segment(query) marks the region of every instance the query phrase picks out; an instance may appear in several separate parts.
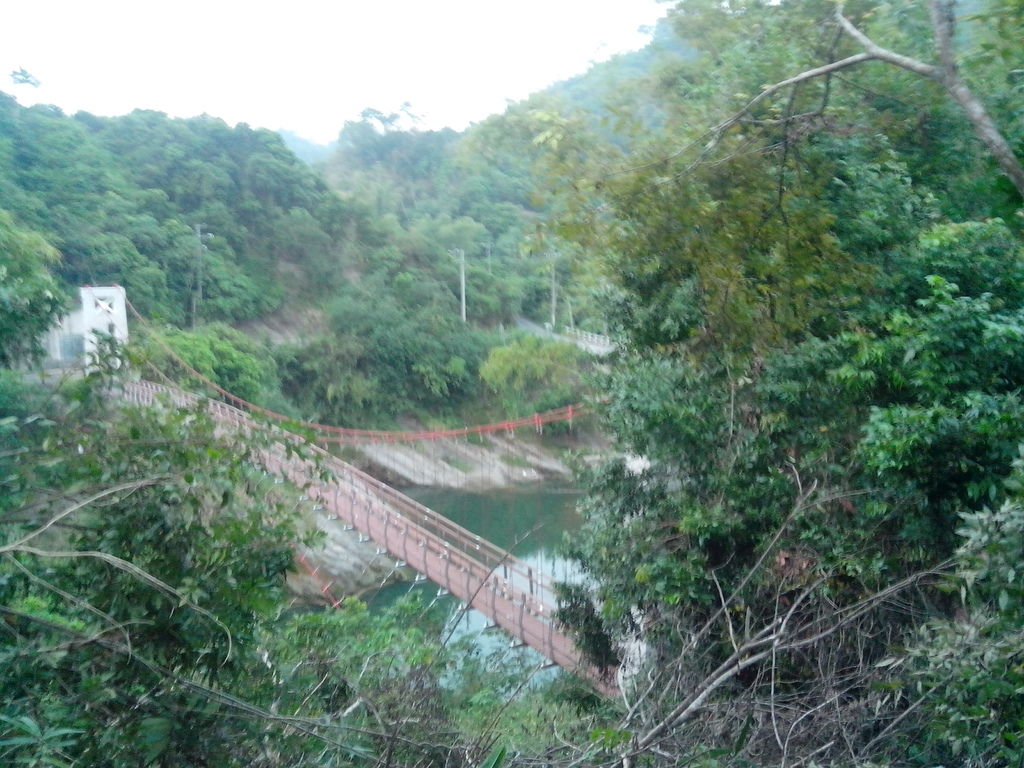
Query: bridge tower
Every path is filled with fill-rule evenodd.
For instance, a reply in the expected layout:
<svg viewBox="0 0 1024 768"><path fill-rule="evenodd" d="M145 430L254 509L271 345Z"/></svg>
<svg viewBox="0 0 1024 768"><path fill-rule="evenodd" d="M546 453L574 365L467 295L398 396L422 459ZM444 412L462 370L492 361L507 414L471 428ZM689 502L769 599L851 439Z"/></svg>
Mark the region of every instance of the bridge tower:
<svg viewBox="0 0 1024 768"><path fill-rule="evenodd" d="M122 344L128 341L127 307L125 290L119 286L87 286L79 288L79 306L59 321L48 333L43 341L45 350L44 369L86 368L98 347L98 334L109 335Z"/></svg>

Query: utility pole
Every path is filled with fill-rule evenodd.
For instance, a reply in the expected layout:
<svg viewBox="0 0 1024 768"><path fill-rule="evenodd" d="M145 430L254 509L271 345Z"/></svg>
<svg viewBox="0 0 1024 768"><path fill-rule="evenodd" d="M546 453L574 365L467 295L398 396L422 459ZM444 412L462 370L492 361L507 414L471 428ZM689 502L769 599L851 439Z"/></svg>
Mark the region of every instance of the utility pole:
<svg viewBox="0 0 1024 768"><path fill-rule="evenodd" d="M461 304L461 319L464 324L467 320L466 303L466 285L465 262L465 252L461 247L458 251L460 259L460 282Z"/></svg>
<svg viewBox="0 0 1024 768"><path fill-rule="evenodd" d="M196 329L198 312L203 300L203 252L205 248L203 241L213 236L210 233L202 234L202 224L195 224L194 229L196 237L197 246L196 263L196 287L192 295L191 318L191 325L193 330Z"/></svg>
<svg viewBox="0 0 1024 768"><path fill-rule="evenodd" d="M551 264L551 327L553 332L557 332L556 327L557 301L557 279L554 258Z"/></svg>
<svg viewBox="0 0 1024 768"><path fill-rule="evenodd" d="M557 334L558 330L555 326L555 322L558 315L558 276L555 271L555 261L552 257L551 262L551 331Z"/></svg>
<svg viewBox="0 0 1024 768"><path fill-rule="evenodd" d="M195 224L194 228L196 236L196 277L197 286L192 295L191 322L192 329L195 330L197 323L197 315L199 306L202 300L202 282L203 278L202 273L202 236L200 224Z"/></svg>

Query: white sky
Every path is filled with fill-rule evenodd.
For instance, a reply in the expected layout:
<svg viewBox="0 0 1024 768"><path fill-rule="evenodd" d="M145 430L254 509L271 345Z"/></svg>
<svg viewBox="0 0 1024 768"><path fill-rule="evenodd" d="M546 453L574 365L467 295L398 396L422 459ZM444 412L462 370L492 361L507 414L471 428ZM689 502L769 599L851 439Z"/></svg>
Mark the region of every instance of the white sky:
<svg viewBox="0 0 1024 768"><path fill-rule="evenodd" d="M408 101L424 128L465 127L548 85L585 71L590 63L645 45L650 36L641 32L668 10L654 0L279 0L4 0L0 5L0 90L16 96L21 104L54 103L70 115L81 109L99 115L125 114L135 108L156 109L180 118L205 113L258 127L290 130L322 144L334 139L343 125L368 107L391 113ZM7 73L23 67L41 82L40 88L13 85Z"/></svg>

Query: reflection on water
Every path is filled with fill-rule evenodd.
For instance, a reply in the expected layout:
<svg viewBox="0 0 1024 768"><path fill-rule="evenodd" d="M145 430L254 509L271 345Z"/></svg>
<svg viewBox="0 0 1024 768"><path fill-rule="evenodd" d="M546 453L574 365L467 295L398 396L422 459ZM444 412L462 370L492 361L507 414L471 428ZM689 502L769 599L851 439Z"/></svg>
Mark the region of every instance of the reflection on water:
<svg viewBox="0 0 1024 768"><path fill-rule="evenodd" d="M461 492L444 489L421 489L408 492L414 499L443 514L452 521L500 547L510 550L516 556L559 578L564 575L557 568L568 565L556 554L565 532L578 529L581 521L574 508L580 492L571 488L544 485L521 489L507 489L483 493Z"/></svg>
<svg viewBox="0 0 1024 768"><path fill-rule="evenodd" d="M578 530L582 522L574 507L581 493L571 487L546 485L482 492L429 488L402 489L406 494L428 507L444 515L457 524L505 549L555 580L563 580L574 575L576 565L557 555L564 533ZM429 582L394 584L363 597L371 607L384 607L410 592L415 592L427 603L434 603L448 610L450 620L458 619L457 636L476 632L483 650L490 651L509 642L507 636L499 632L483 633L488 621L474 610L459 614L458 602L449 596L438 596L438 587Z"/></svg>

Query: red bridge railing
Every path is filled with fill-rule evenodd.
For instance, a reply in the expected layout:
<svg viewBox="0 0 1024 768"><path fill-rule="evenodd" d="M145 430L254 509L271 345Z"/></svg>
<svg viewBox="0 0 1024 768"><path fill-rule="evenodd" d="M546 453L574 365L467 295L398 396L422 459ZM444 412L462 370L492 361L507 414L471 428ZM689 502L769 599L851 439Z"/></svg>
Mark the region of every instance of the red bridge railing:
<svg viewBox="0 0 1024 768"><path fill-rule="evenodd" d="M554 663L587 678L606 693L614 693L613 687L596 669L586 664L571 638L560 629L553 615L557 602L552 584L545 576L517 557L323 450L275 426L260 424L240 409L211 398L205 401L208 411L223 428L247 433L268 432L277 439L260 454L264 468L302 488L310 500L329 516L370 538L389 554L486 616L489 620ZM144 381L125 383L122 398L134 404L152 406L164 401L176 406L195 406L205 398L177 389ZM303 445L303 452L288 451L287 444Z"/></svg>

